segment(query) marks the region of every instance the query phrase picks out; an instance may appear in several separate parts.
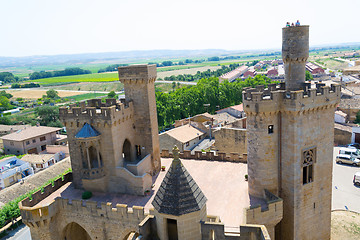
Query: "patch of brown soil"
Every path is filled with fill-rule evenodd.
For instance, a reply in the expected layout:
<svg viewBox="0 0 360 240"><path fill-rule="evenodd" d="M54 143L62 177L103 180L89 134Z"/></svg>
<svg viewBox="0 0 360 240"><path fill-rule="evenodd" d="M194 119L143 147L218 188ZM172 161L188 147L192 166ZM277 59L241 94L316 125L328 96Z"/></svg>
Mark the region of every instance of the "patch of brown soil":
<svg viewBox="0 0 360 240"><path fill-rule="evenodd" d="M360 239L360 214L348 211L333 211L331 214L331 240L349 240Z"/></svg>

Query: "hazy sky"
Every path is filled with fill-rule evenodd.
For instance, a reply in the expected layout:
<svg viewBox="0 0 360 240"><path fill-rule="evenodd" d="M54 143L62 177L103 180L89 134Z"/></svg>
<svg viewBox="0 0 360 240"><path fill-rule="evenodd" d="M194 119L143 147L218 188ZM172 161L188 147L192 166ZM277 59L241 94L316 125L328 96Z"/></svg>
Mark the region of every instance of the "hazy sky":
<svg viewBox="0 0 360 240"><path fill-rule="evenodd" d="M95 0L0 0L0 56L17 56L101 52L136 50L167 49L222 49L235 50L277 48L281 48L281 29L287 21L295 22L298 18L302 23L310 25L310 45L333 43L360 42L360 21L359 16L360 0L272 0L160 0Z"/></svg>

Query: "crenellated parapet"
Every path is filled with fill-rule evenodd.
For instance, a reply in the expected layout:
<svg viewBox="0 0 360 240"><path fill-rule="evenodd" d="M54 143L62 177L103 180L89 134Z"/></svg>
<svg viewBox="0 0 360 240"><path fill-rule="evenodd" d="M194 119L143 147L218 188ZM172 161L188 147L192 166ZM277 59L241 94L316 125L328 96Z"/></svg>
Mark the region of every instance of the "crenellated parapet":
<svg viewBox="0 0 360 240"><path fill-rule="evenodd" d="M59 203L59 207L62 212L66 212L74 214L80 214L86 216L103 217L117 220L121 222L125 221L132 222L136 222L140 223L145 217L149 215L153 215L153 209L150 209L147 213L144 208L145 207L137 206L129 207L125 204L115 204L115 208L113 203L109 202L98 202L89 200L73 199L74 200L63 198L56 198L55 201Z"/></svg>
<svg viewBox="0 0 360 240"><path fill-rule="evenodd" d="M215 154L214 152L208 152L196 151L193 155L190 150L184 150L183 152L179 153L179 157L182 159L192 159L201 160L216 161L235 162L246 163L247 161L247 153L245 153L241 155L237 153L230 153L230 154L219 152ZM173 153L171 152L167 149L163 149L159 155L163 158L173 158Z"/></svg>
<svg viewBox="0 0 360 240"><path fill-rule="evenodd" d="M265 90L262 85L255 88L250 88L244 89L243 94L244 110L247 115L258 114L276 114L279 112L297 112L314 110L322 108L336 107L340 99L341 93L340 85L334 84L330 86L325 86L325 84L316 84L316 88L311 88L310 82L303 84L303 90L291 91L286 91L283 84L278 86L271 85Z"/></svg>
<svg viewBox="0 0 360 240"><path fill-rule="evenodd" d="M266 202L264 206L259 205L251 206L247 209L245 209L246 224L261 224L265 225L272 239L274 235L274 227L282 220L283 216L283 200L265 189L264 192Z"/></svg>
<svg viewBox="0 0 360 240"><path fill-rule="evenodd" d="M81 102L77 105L73 104L68 107L61 107L59 110L60 119L64 124L66 126L73 124L77 122L87 122L91 121L95 122L99 122L120 123L126 121L133 118L133 114L134 110L132 101L124 103L118 102L114 99L106 99L106 103L102 103L100 99L93 99L86 102Z"/></svg>
<svg viewBox="0 0 360 240"><path fill-rule="evenodd" d="M152 82L152 83L156 80L157 74L157 72L156 65L134 65L130 66L120 67L118 69L119 79L122 83L126 84L128 83L143 84Z"/></svg>
<svg viewBox="0 0 360 240"><path fill-rule="evenodd" d="M19 203L19 207L21 214L23 222L30 227L40 227L49 225L51 220L58 212L57 202L56 204L54 199L42 204L43 199L44 200L56 191L67 184L69 184L72 179L72 173L66 173L63 177L56 180L52 183L49 184L42 189L32 194L31 198L26 198Z"/></svg>

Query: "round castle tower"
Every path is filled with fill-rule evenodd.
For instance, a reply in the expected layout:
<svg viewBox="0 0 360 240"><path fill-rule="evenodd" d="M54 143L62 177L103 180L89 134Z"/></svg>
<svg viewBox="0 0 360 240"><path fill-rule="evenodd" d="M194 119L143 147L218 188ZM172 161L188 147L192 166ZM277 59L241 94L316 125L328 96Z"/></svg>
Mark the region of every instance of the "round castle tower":
<svg viewBox="0 0 360 240"><path fill-rule="evenodd" d="M302 89L303 84L305 81L305 68L306 62L309 56L309 26L305 25L304 26L292 27L286 27L282 29L282 58L284 63L285 75L285 82L286 90L298 90Z"/></svg>

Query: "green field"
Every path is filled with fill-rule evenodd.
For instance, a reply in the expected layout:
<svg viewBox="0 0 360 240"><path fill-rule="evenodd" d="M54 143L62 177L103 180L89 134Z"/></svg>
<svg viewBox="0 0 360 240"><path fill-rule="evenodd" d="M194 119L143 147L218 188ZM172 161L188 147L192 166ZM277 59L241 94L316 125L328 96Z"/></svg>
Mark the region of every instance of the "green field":
<svg viewBox="0 0 360 240"><path fill-rule="evenodd" d="M85 93L87 94L82 94L69 97L65 97L68 99L71 99L73 101L79 101L95 98L102 96L106 96L108 94L102 93Z"/></svg>
<svg viewBox="0 0 360 240"><path fill-rule="evenodd" d="M29 82L33 82L38 83L42 85L58 83L65 83L86 82L105 82L118 81L118 76L117 72L112 72L114 73L100 73L88 74L71 76L55 77L51 78L47 78L32 80L27 81Z"/></svg>

